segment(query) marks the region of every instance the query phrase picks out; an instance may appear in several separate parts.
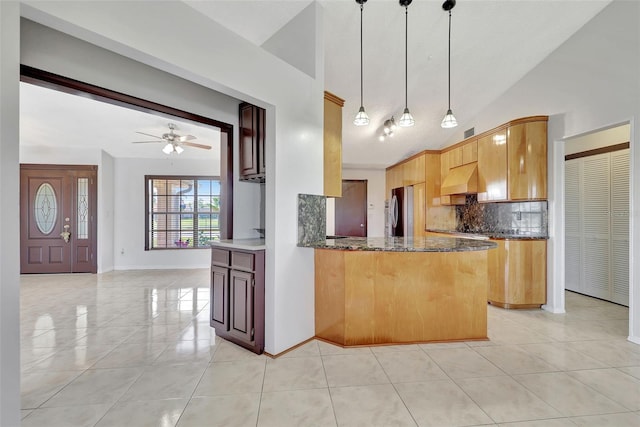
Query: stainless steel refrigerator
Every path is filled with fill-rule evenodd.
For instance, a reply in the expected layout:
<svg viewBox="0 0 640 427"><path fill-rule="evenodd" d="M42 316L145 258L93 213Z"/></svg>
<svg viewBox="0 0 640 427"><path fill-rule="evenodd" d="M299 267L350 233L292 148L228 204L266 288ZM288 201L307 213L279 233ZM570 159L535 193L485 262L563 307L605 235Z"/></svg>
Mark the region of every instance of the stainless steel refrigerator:
<svg viewBox="0 0 640 427"><path fill-rule="evenodd" d="M389 211L388 220L390 236L401 237L413 237L413 187L411 186L392 188L392 196L389 205Z"/></svg>

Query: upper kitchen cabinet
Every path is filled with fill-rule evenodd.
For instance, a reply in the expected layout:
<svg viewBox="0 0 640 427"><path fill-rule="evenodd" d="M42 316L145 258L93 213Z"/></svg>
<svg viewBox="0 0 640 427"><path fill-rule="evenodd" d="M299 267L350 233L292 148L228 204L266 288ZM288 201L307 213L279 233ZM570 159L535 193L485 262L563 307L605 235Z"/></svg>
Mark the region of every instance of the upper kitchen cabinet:
<svg viewBox="0 0 640 427"><path fill-rule="evenodd" d="M508 187L510 200L538 200L547 198L547 116L528 118L525 123L510 124L508 129L507 138L508 168Z"/></svg>
<svg viewBox="0 0 640 427"><path fill-rule="evenodd" d="M473 140L466 143L461 147L462 155L462 165L478 161L478 147L477 140Z"/></svg>
<svg viewBox="0 0 640 427"><path fill-rule="evenodd" d="M462 146L458 146L448 152L448 161L449 169L460 166L463 164L463 150Z"/></svg>
<svg viewBox="0 0 640 427"><path fill-rule="evenodd" d="M478 168L478 194L477 198L479 202L488 202L503 201L507 200L507 145L506 141L507 137L506 128L483 136L478 139L477 146Z"/></svg>
<svg viewBox="0 0 640 427"><path fill-rule="evenodd" d="M240 180L245 181L262 183L265 182L265 110L257 106L246 103L241 103L239 109L239 132L240 136L239 143L239 166Z"/></svg>
<svg viewBox="0 0 640 427"><path fill-rule="evenodd" d="M424 182L425 176L425 158L424 154L420 154L411 158L404 163L403 166L402 177L403 175L402 184L404 186L408 186L413 185Z"/></svg>
<svg viewBox="0 0 640 427"><path fill-rule="evenodd" d="M324 195L330 197L342 197L342 108L344 104L344 100L329 92L325 91L324 94Z"/></svg>
<svg viewBox="0 0 640 427"><path fill-rule="evenodd" d="M403 186L404 172L404 163L400 163L387 168L385 173L386 193L386 198L391 198L391 190Z"/></svg>

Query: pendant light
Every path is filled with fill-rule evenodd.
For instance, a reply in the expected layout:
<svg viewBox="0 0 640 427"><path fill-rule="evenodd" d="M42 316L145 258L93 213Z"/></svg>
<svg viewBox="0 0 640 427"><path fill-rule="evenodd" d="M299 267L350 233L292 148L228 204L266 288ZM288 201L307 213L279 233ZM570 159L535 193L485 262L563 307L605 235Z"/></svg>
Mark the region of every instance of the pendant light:
<svg viewBox="0 0 640 427"><path fill-rule="evenodd" d="M363 103L363 29L362 31L363 25L362 26L363 16L363 5L368 0L355 0L360 6L360 74L361 104L358 112L355 117L354 121L354 125L359 126L364 126L369 124L369 118L364 108Z"/></svg>
<svg viewBox="0 0 640 427"><path fill-rule="evenodd" d="M410 112L408 108L408 92L407 88L408 84L407 80L408 72L408 15L408 7L412 2L412 0L399 0L400 5L405 8L405 108L401 117L398 122L398 125L402 127L409 127L414 125L415 121Z"/></svg>
<svg viewBox="0 0 640 427"><path fill-rule="evenodd" d="M449 12L449 23L448 46L448 109L441 123L441 128L452 128L457 126L457 121L452 112L451 107L451 10L456 6L456 0L447 0L443 3L442 7L444 10Z"/></svg>

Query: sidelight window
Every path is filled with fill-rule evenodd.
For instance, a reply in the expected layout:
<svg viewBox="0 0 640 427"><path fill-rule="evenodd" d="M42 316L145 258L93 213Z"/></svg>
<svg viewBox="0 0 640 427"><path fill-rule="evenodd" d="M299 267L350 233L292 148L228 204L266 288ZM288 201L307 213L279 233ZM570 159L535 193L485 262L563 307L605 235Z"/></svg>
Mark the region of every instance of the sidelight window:
<svg viewBox="0 0 640 427"><path fill-rule="evenodd" d="M146 233L145 250L160 249L208 248L210 240L220 240L220 177L204 176L146 176Z"/></svg>

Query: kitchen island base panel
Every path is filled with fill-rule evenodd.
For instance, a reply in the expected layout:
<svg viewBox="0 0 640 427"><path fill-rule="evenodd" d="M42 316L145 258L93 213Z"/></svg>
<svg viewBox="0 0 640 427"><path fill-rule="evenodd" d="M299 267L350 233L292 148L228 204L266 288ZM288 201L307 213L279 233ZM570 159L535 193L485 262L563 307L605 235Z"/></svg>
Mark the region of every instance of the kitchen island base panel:
<svg viewBox="0 0 640 427"><path fill-rule="evenodd" d="M315 324L317 337L343 346L400 343L487 339L487 251L445 252L415 252L349 251L315 249Z"/></svg>

